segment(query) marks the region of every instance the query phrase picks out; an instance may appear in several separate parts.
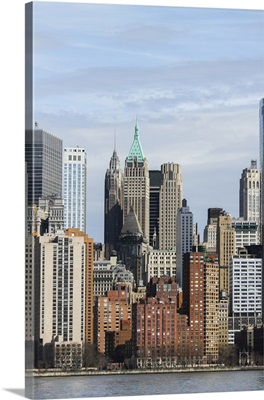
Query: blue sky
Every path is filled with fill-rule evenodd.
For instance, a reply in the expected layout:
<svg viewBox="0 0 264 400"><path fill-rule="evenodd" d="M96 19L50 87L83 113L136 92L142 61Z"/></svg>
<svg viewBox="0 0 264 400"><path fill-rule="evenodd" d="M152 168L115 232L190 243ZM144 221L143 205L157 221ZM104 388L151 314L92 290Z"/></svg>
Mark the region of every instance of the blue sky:
<svg viewBox="0 0 264 400"><path fill-rule="evenodd" d="M183 195L187 200L202 235L207 216L207 207L221 207L238 218L238 195L239 181L242 170L250 165L250 160L259 158L258 137L258 102L264 95L264 11L250 10L191 8L133 5L116 5L34 2L34 117L40 127L62 138L65 146L84 146L88 156L87 223L87 233L97 241L103 241L103 205L104 175L113 152L115 131L117 152L123 167L133 140L135 122L138 117L141 142L150 169L159 169L162 163L173 162L182 164L183 184Z"/></svg>

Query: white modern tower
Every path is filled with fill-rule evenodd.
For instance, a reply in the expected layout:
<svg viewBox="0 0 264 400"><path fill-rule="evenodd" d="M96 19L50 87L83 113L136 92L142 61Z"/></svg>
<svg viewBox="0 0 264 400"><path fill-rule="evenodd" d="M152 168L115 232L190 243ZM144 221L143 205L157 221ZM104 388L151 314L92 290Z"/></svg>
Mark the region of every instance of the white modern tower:
<svg viewBox="0 0 264 400"><path fill-rule="evenodd" d="M63 175L64 179L63 183L64 203L64 225L65 229L72 228L77 228L86 234L86 175L87 173L86 168L87 156L84 148L76 147L74 148L65 148L63 160L64 162L63 169Z"/></svg>

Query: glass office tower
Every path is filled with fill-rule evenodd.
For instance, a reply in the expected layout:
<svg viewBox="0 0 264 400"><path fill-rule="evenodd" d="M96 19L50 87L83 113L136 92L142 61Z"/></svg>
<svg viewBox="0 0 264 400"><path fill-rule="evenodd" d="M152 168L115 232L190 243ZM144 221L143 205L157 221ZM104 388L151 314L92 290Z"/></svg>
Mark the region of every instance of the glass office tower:
<svg viewBox="0 0 264 400"><path fill-rule="evenodd" d="M40 197L45 198L45 197L55 195L60 197L62 194L62 140L59 138L49 133L42 129L35 129L33 130L26 130L25 137L25 156L26 166L27 188L27 201L29 206L36 204L38 207L39 199Z"/></svg>

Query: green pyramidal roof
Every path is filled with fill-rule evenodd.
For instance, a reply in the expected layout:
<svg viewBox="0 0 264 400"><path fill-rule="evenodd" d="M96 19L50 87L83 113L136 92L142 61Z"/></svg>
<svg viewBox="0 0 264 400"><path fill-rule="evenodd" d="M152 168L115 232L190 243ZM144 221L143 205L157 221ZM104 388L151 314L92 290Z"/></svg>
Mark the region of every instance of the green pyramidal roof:
<svg viewBox="0 0 264 400"><path fill-rule="evenodd" d="M138 163L139 162L143 162L145 158L144 155L142 147L140 142L139 135L138 122L136 122L134 138L129 154L126 160L126 161L131 162L132 162L134 158L137 158Z"/></svg>

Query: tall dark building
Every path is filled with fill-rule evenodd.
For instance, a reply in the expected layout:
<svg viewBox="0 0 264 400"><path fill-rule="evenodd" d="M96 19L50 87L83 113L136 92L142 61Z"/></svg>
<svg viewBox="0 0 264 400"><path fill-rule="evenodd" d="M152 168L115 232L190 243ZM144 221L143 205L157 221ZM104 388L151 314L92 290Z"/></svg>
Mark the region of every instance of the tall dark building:
<svg viewBox="0 0 264 400"><path fill-rule="evenodd" d="M208 213L207 224L213 224L217 223L217 220L223 210L222 208L208 208Z"/></svg>
<svg viewBox="0 0 264 400"><path fill-rule="evenodd" d="M123 221L123 174L120 167L120 162L115 149L111 158L109 166L106 172L105 177L105 197L104 212L105 213L104 228L105 257L109 259L112 250L117 250L118 240L121 232Z"/></svg>
<svg viewBox="0 0 264 400"><path fill-rule="evenodd" d="M151 246L155 249L159 248L159 215L160 193L160 188L162 180L162 175L160 170L149 170L150 186L150 190L149 194L150 200L150 205L149 207L150 211L150 215L149 222L150 220L149 235L149 242Z"/></svg>
<svg viewBox="0 0 264 400"><path fill-rule="evenodd" d="M41 129L35 129L33 130L26 130L25 137L25 157L27 172L27 193L28 205L31 206L39 203L39 198L43 198L54 195L61 197L62 195L62 140L59 138Z"/></svg>

